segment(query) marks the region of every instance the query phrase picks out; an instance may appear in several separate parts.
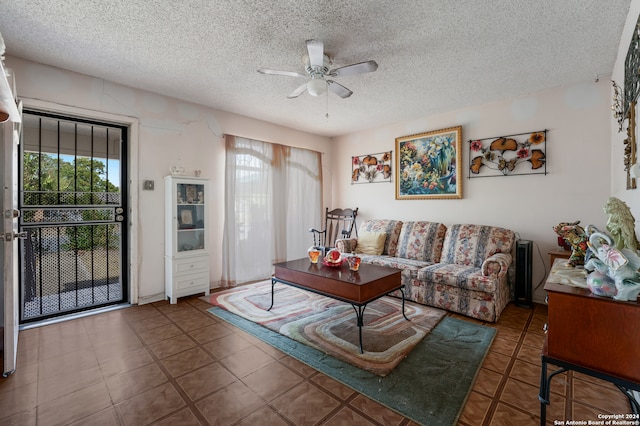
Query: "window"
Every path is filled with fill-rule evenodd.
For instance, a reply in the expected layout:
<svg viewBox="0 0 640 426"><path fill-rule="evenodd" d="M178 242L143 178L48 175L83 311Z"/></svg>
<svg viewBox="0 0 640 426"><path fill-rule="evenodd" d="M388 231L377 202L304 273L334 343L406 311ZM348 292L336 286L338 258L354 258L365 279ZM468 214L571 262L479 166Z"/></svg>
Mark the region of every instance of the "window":
<svg viewBox="0 0 640 426"><path fill-rule="evenodd" d="M223 287L267 278L272 274L272 263L305 256L307 247L311 244L308 229L320 222L322 182L320 153L308 150L231 136L227 136L226 144L225 223L223 242Z"/></svg>

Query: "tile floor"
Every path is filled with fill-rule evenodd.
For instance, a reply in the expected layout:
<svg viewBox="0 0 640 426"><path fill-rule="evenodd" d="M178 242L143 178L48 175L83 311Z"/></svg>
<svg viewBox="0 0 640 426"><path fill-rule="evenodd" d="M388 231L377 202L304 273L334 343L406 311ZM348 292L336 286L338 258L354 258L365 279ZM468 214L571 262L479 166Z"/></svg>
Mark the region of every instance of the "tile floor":
<svg viewBox="0 0 640 426"><path fill-rule="evenodd" d="M211 306L195 297L182 299L175 306L164 302L132 307L22 331L19 343L18 367L14 375L0 381L0 424L7 425L309 425L414 425L411 421L384 407L205 312ZM539 356L543 338L542 327L546 320L546 306L527 309L509 305L495 327L498 332L462 413L458 424L464 426L489 425L539 425L538 385L539 381ZM594 420L598 413L615 414L629 412L628 401L613 385L580 374L564 373L552 381L551 405L548 410L548 425L559 419Z"/></svg>

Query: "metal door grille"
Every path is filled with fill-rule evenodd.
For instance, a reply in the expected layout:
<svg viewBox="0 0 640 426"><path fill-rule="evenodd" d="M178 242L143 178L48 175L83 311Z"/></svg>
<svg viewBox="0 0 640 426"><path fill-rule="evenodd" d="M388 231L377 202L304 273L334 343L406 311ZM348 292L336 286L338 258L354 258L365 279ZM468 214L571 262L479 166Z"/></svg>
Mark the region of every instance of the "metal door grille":
<svg viewBox="0 0 640 426"><path fill-rule="evenodd" d="M21 320L26 322L126 301L126 255L127 251L125 219L126 185L125 160L127 128L111 124L28 111L24 115L23 136L21 146L20 229L26 237L22 243L22 287Z"/></svg>

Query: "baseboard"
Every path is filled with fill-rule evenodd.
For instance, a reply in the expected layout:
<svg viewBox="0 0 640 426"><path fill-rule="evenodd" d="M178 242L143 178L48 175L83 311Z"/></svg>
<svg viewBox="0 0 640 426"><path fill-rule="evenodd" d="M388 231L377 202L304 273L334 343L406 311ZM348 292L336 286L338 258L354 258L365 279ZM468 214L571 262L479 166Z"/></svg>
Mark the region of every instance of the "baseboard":
<svg viewBox="0 0 640 426"><path fill-rule="evenodd" d="M138 305L141 305L161 301L166 300L166 296L164 292L158 293L153 295L145 296L138 296ZM221 281L210 282L210 289L216 289L221 287Z"/></svg>
<svg viewBox="0 0 640 426"><path fill-rule="evenodd" d="M158 293L153 295L145 296L139 296L138 299L138 305L142 305L155 302L162 301L166 299L165 293L163 291L162 293Z"/></svg>
<svg viewBox="0 0 640 426"><path fill-rule="evenodd" d="M545 302L544 297L539 297L536 295L534 295L533 299L533 303L536 304L541 304L546 305L546 300Z"/></svg>

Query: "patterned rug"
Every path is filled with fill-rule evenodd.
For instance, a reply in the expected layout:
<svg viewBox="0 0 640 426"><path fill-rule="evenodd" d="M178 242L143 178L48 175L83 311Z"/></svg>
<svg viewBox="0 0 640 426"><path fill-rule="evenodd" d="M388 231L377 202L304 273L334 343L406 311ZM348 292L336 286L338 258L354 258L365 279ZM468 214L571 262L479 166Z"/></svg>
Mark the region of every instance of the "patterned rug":
<svg viewBox="0 0 640 426"><path fill-rule="evenodd" d="M210 313L306 364L343 384L421 425L436 426L456 425L476 377L495 335L495 329L447 316L421 341L414 348L402 362L385 377L363 370L253 322L216 306L209 309Z"/></svg>
<svg viewBox="0 0 640 426"><path fill-rule="evenodd" d="M390 297L384 297L368 304L364 311L364 325L362 329L363 355L359 349L359 337L355 309L349 304L279 283L275 285L274 307L267 311L271 303L271 281L265 281L215 293L205 298L211 303L228 311L355 366L383 377L389 374L440 321L446 315L445 311L409 302L405 302L405 314L410 321L403 318L401 300Z"/></svg>

